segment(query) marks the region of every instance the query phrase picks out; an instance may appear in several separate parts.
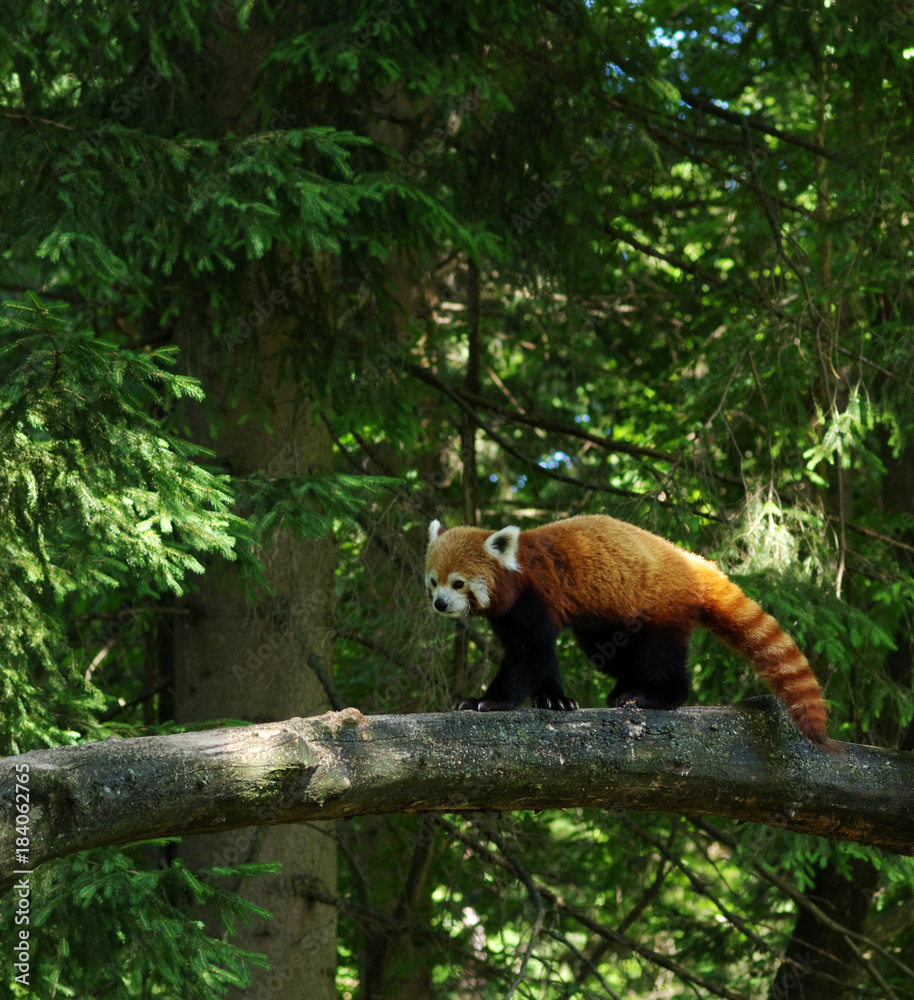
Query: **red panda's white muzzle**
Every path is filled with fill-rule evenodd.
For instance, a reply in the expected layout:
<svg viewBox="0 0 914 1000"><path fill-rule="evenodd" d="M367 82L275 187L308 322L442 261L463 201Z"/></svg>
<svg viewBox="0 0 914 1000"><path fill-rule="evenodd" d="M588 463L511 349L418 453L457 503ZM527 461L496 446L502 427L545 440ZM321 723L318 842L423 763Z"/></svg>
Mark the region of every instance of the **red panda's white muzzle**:
<svg viewBox="0 0 914 1000"><path fill-rule="evenodd" d="M489 605L489 592L485 581L477 579L466 579L455 573L450 574L447 582L438 580L434 571L426 575L426 584L433 607L437 612L449 617L457 618L484 610Z"/></svg>
<svg viewBox="0 0 914 1000"><path fill-rule="evenodd" d="M456 592L451 587L437 587L431 592L432 603L435 610L443 615L456 618L461 617L469 613L471 609L467 596Z"/></svg>

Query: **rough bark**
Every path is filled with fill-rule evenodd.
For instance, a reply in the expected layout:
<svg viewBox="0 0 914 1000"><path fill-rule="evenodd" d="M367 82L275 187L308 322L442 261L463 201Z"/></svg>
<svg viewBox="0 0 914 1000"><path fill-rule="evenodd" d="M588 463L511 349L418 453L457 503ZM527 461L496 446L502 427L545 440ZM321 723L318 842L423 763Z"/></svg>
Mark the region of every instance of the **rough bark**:
<svg viewBox="0 0 914 1000"><path fill-rule="evenodd" d="M86 848L162 836L230 830L253 824L275 825L379 813L534 810L579 806L719 815L914 854L914 754L843 743L844 754L831 755L808 742L794 729L773 698L764 697L734 706L657 711L623 708L559 713L530 709L501 714L456 713L366 717L354 709L285 722L36 751L0 761L0 888L10 886L16 870ZM23 763L29 766L29 864L16 863L14 785Z"/></svg>
<svg viewBox="0 0 914 1000"><path fill-rule="evenodd" d="M861 935L878 882L878 870L868 860L851 857L848 861L851 878L845 878L834 860L818 871L813 886L803 895L818 904L815 911L798 906L796 923L784 961L779 967L769 992L769 1000L778 1000L790 996L796 986L802 982L801 1000L848 1000L854 994L853 985L863 948L856 948L848 932ZM816 914L825 911L833 923L825 924Z"/></svg>
<svg viewBox="0 0 914 1000"><path fill-rule="evenodd" d="M308 663L313 655L328 668L333 657L334 549L329 541L299 541L287 530L278 530L261 553L264 571L273 591L252 600L236 585L234 568L218 559L186 600L190 614L175 638L176 717L181 723L203 725L215 717L271 722L287 715L313 715L330 707L327 693ZM273 921L255 921L239 929L238 944L269 956L271 971L255 970L253 991L281 982L285 997L330 1000L335 996L336 912L332 906L311 903L300 888L304 885L332 894L336 885L336 846L332 825L255 827L186 838L179 852L191 868L256 861L281 861L282 873L277 878L249 880L241 888L246 898L272 912ZM331 464L325 430L313 427L308 406L298 405L295 386L282 383L273 363L260 362L261 398L270 404L270 431L254 418L239 427L231 423L217 440L207 439L198 429L197 438L214 448L220 463L242 475L261 468L270 477L302 474ZM231 390L219 382L219 361L196 351L213 406L229 417ZM265 356L281 356L287 345L282 332L261 333L256 346ZM244 995L232 989L230 997Z"/></svg>
<svg viewBox="0 0 914 1000"><path fill-rule="evenodd" d="M795 926L783 960L771 984L769 1000L790 996L799 984L802 1000L846 1000L853 995L866 965L865 951L846 934L864 932L868 923L880 916L872 913L872 903L880 888L880 868L867 859L833 857L816 873L815 880L802 895L811 906L798 905ZM896 456L886 439L881 454L886 470L882 492L883 509L901 519L910 519L914 489L914 461L909 451ZM909 618L903 615L893 637L896 648L886 656L883 672L901 689L911 689L913 647ZM914 733L914 724L884 706L878 717L872 719L866 729L858 722L858 738L871 739L883 746L897 745L908 752L913 746L905 740L905 726ZM839 487L844 476L844 485L836 490L841 525L851 522L854 513L849 499L853 494L851 477L854 470L835 470ZM911 555L902 548L892 548L901 573L910 573ZM911 544L914 535L910 531L896 533L896 539ZM865 595L855 594L850 584L848 600L865 602ZM846 408L847 391L839 388L840 408ZM848 310L842 307L840 315L844 317Z"/></svg>
<svg viewBox="0 0 914 1000"><path fill-rule="evenodd" d="M333 657L334 577L335 548L329 539L302 541L280 527L258 552L271 592L251 597L239 584L235 567L215 557L181 604L188 613L175 636L175 718L181 723L202 725L217 717L270 722L291 715L310 716L330 708L328 693L310 665L316 661L330 671ZM306 296L278 280L285 266L297 263L289 247L274 247L271 253L239 270L236 321L214 339L205 289L200 291L200 309L182 315L176 333L188 371L201 380L206 393L206 408L191 407L188 416L194 440L214 450L217 465L242 478L258 471L273 481L330 470L333 455L326 429L315 425L305 378L296 367L303 335L288 303ZM280 877L248 880L238 888L246 898L272 913L274 920L239 925L235 943L269 957L271 970L255 969L249 994L281 992L286 1000L334 1000L337 909L307 900L302 885L333 895L338 874L333 825L238 827L216 828L210 836L189 836L179 852L191 868L261 861L281 862ZM204 97L208 113L229 133L248 134L264 127L259 107L249 99L258 73L276 38L270 22L246 31L219 12L213 18L222 25L207 38L203 55L211 67L213 86ZM326 288L316 291L318 309L329 310ZM210 933L221 933L221 927L210 917ZM229 999L246 994L230 987Z"/></svg>

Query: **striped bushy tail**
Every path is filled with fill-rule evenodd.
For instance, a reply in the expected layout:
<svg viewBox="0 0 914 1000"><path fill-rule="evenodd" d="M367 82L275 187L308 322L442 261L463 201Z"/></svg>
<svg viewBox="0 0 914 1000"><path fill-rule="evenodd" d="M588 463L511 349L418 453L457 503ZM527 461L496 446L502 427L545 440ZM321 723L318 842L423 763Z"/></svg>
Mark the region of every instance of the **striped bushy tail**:
<svg viewBox="0 0 914 1000"><path fill-rule="evenodd" d="M834 751L837 746L825 735L826 708L820 687L805 657L792 638L783 631L777 622L713 565L709 565L705 581L707 587L705 603L699 620L730 646L750 660L759 674L783 703L800 731L814 742Z"/></svg>

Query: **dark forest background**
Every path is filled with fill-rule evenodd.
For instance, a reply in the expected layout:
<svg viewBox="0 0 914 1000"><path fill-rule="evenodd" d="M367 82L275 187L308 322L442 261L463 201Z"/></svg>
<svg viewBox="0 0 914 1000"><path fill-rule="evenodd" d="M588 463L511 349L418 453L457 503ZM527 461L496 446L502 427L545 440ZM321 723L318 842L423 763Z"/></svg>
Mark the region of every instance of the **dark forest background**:
<svg viewBox="0 0 914 1000"><path fill-rule="evenodd" d="M826 690L835 738L911 749L914 514L914 215L914 8L911 3L461 3L7 3L0 30L0 444L0 749L3 753L236 720L275 720L353 705L370 714L443 710L491 677L497 650L481 622L456 631L430 615L421 581L428 521L527 526L576 513L606 511L714 558L797 638ZM11 980L13 996L406 998L913 997L914 905L911 861L870 849L720 821L582 810L531 815L370 818L89 852L46 865L35 876L31 993ZM693 644L694 703L715 704L761 692L749 666L704 637ZM559 649L568 686L582 705L602 705L607 686L566 640ZM2 922L4 964L16 928Z"/></svg>

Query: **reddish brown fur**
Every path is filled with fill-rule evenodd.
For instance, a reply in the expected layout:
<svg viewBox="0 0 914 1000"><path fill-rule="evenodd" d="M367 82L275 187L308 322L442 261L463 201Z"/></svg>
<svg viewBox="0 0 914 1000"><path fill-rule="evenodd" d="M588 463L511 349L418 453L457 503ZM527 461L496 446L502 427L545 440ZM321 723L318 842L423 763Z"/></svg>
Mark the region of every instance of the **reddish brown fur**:
<svg viewBox="0 0 914 1000"><path fill-rule="evenodd" d="M751 661L758 672L785 705L800 730L814 742L832 746L825 733L826 710L821 691L805 657L778 624L710 562L640 528L604 515L576 517L520 532L516 544L517 569L506 568L482 546L494 532L470 527L451 528L430 542L427 563L428 572L443 584L452 573L485 586L490 599L486 608L476 594L468 594L468 610L494 619L508 611L527 588L534 588L545 601L546 613L558 629L587 617L637 622L687 636L696 624L702 624Z"/></svg>

